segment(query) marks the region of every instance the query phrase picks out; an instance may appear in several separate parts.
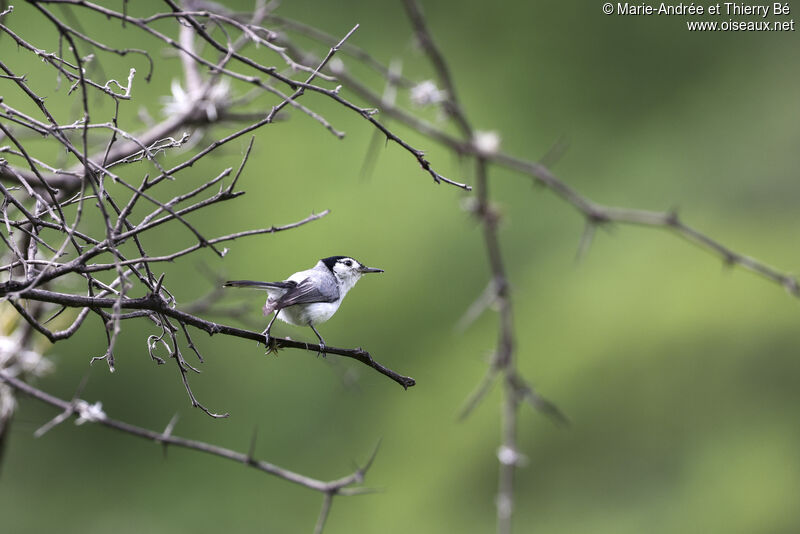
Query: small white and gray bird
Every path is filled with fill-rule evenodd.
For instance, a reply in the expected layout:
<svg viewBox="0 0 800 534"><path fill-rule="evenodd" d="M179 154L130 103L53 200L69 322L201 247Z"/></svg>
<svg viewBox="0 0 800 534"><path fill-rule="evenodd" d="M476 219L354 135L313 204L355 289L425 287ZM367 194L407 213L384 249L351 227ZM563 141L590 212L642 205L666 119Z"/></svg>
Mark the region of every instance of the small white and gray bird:
<svg viewBox="0 0 800 534"><path fill-rule="evenodd" d="M367 267L351 257L343 256L331 256L320 260L313 268L295 273L282 282L266 282L243 280L225 282L224 287L245 287L267 290L268 297L263 309L264 315L275 314L264 331L266 346L270 347L270 330L276 318L294 326L309 326L317 336L323 353L325 346L324 340L315 327L328 320L335 314L348 291L353 288L363 274L384 272L380 269Z"/></svg>

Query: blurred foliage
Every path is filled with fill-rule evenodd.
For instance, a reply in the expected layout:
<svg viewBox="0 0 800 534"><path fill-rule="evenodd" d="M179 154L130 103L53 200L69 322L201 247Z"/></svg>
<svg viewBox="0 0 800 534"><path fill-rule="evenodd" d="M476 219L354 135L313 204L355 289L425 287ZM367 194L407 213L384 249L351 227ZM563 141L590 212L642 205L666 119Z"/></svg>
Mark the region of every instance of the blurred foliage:
<svg viewBox="0 0 800 534"><path fill-rule="evenodd" d="M488 271L479 228L460 207L466 193L434 184L409 155L390 143L381 153L373 175L359 175L373 129L365 122L311 93L302 100L348 133L341 142L302 114L258 131L253 156L239 184L248 194L196 221L209 235L293 221L330 207L332 215L298 230L234 242L223 261L207 252L163 267L180 303L187 303L211 289L202 267L230 278L279 279L326 256L346 253L387 271L360 283L335 318L320 328L330 345L367 347L383 363L418 380L408 392L355 362L288 350L267 357L255 343L194 334L208 360L192 384L208 408L233 414L220 422L191 409L174 366L155 366L145 352L146 323L129 323L117 346L117 374L87 361L105 350L97 318L51 352L58 371L37 385L68 399L86 372L92 375L82 398L101 401L110 416L159 430L179 411L175 433L246 451L254 428L258 428L257 456L320 479L348 474L382 438L381 450L366 482L384 492L336 500L325 532L489 532L494 528L499 406L497 388L466 422L456 423L457 408L483 374L496 337L496 317L489 311L463 334L452 327L485 285ZM599 233L583 262L574 262L583 222L573 210L523 176L493 168L492 195L505 215L501 237L511 276L521 371L571 418L571 427L561 429L526 409L522 411L520 445L529 462L517 477L516 530L555 533L800 532L800 426L798 302L752 274L724 268L719 260L662 231L618 226ZM685 220L734 248L792 272L800 262L797 229L800 64L797 33L689 33L682 17L603 16L600 3L544 1L505 3L496 8L472 0L425 3L430 27L450 62L462 102L477 128L501 131L504 151L537 160L563 135L570 147L553 168L558 175L599 202L651 209L678 209ZM310 532L317 517L320 495L219 459L154 445L98 427L64 424L37 440L31 433L55 413L27 399L18 413L0 479L2 532ZM352 41L386 62L402 56L406 74L421 80L433 75L412 43L399 3L298 1L278 11L339 36L361 23ZM177 70L177 58L159 54L152 84L137 80L123 119L129 128L141 105L155 116ZM425 149L440 173L471 182L471 168L428 140L389 121L406 140ZM35 83L55 88L52 74L3 36L0 54ZM238 161L248 141L243 138L179 179L203 180ZM4 22L44 48L55 48L53 36L30 31L41 19L23 4ZM100 20L86 22L97 37L157 47L135 30ZM149 239L154 253L193 239L176 225ZM103 64L109 77L124 77L130 62L112 57ZM312 333L279 324L275 333L302 339ZM259 318L260 296L236 294L252 306L253 318ZM137 2L130 10L165 9L157 2ZM129 61L143 74L145 62L132 56Z"/></svg>

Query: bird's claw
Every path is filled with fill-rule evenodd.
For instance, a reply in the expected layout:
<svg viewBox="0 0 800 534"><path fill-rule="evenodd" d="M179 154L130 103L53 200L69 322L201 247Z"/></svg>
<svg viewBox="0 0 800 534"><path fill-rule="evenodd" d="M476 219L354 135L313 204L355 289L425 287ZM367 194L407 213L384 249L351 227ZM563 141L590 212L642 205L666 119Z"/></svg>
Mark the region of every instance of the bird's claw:
<svg viewBox="0 0 800 534"><path fill-rule="evenodd" d="M265 355L270 354L274 352L277 356L278 349L277 344L275 339L267 333L265 333L264 338L266 350Z"/></svg>

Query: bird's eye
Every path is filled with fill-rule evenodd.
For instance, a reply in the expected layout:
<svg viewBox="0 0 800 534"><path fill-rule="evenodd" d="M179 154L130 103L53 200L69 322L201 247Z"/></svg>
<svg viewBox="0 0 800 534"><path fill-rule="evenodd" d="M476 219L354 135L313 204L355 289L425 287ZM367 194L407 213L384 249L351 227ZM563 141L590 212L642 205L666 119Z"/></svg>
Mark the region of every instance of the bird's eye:
<svg viewBox="0 0 800 534"><path fill-rule="evenodd" d="M348 267L352 266L352 262L349 260L343 262L345 266L349 266Z"/></svg>

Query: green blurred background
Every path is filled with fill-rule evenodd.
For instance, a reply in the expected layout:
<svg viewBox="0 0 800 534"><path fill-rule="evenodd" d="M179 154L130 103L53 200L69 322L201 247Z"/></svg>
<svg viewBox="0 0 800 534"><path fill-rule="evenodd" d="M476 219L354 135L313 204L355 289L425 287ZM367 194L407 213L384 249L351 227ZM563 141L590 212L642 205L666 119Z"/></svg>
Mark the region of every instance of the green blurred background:
<svg viewBox="0 0 800 534"><path fill-rule="evenodd" d="M209 235L291 222L328 208L332 215L298 230L233 242L223 261L208 252L159 267L180 303L188 303L211 289L200 264L226 278L279 279L328 255L347 253L387 272L360 282L335 318L320 328L329 345L365 347L384 364L417 379L417 386L407 391L352 360L287 350L265 358L262 348L243 340L194 334L206 358L202 375L191 377L195 392L211 410L231 412L228 420L213 420L190 407L174 365L155 366L145 350L146 323L128 323L119 343L116 374L87 361L105 351L105 337L92 317L78 335L51 350L58 371L36 385L68 399L89 369L85 400L101 400L108 416L159 430L179 411L175 433L245 451L257 427L256 456L316 478L329 479L347 474L383 441L366 483L381 493L336 500L325 532L492 532L494 524L500 391L496 388L466 422L455 421L459 406L483 375L496 339L496 315L488 311L465 333L453 329L459 317L484 288L488 271L480 229L461 206L468 193L434 183L396 144L382 148L372 177L359 173L374 129L315 94L302 99L348 134L341 142L302 114L258 131L253 155L239 185L248 195L208 211L194 221ZM492 167L492 196L505 214L501 235L512 284L520 371L564 411L573 423L564 429L526 408L521 411L519 445L530 462L517 476L515 531L557 533L800 532L800 359L798 355L800 308L782 289L747 272L724 268L720 260L663 231L628 227L600 231L583 262L574 261L584 222L570 207L523 176ZM737 250L792 272L800 261L798 242L800 75L797 33L690 33L683 18L603 16L600 2L514 1L493 7L482 1L424 3L431 30L447 57L465 109L478 129L500 131L503 150L527 159L539 159L558 138L570 145L553 169L563 179L598 202L649 209L678 209L684 220ZM217 458L174 448L170 450L96 426L63 424L38 440L31 433L56 413L50 408L23 398L0 475L0 530L11 533L210 532L310 532L322 501L318 494ZM278 11L339 36L361 23L352 41L385 62L402 56L406 74L420 80L433 77L425 59L412 45L400 2L317 2L289 1ZM122 111L131 129L140 105L155 115L178 69L177 59L161 55L151 84L135 81L135 100ZM389 121L401 136L424 149L441 174L472 183L471 167L423 137ZM181 176L179 181L197 183L238 162L248 140L242 138ZM53 89L52 75L2 36L0 54L42 87ZM4 22L43 48L56 48L51 34L36 34L43 20L23 4ZM155 49L138 31L84 21L95 36ZM192 236L176 225L148 238L154 254L190 245ZM105 62L107 76L124 78L129 66L146 67L139 57ZM275 333L308 340L313 333L280 324ZM259 318L260 295L236 293ZM166 10L157 2L135 3L134 12ZM380 79L366 79L380 92ZM418 111L432 121L436 112Z"/></svg>

